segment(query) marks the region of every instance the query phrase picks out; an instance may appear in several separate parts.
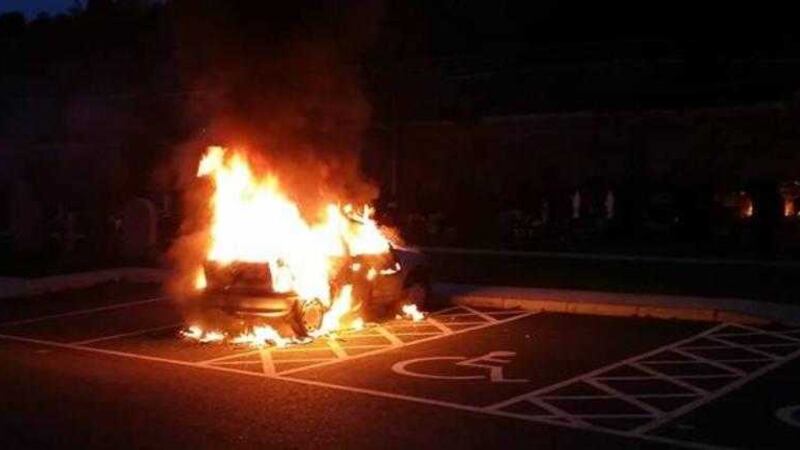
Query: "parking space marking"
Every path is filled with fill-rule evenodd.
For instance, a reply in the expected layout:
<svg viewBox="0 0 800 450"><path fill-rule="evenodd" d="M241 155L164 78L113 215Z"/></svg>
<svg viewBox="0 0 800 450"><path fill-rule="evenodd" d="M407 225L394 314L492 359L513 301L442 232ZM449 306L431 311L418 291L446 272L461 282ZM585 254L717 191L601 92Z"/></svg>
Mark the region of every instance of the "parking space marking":
<svg viewBox="0 0 800 450"><path fill-rule="evenodd" d="M488 410L514 412L528 404L536 406L541 411L530 416L543 419L566 419L582 428L593 429L611 429L641 436L648 436L659 427L724 395L752 380L800 356L800 341L781 332L736 324L719 324L689 338L675 342L555 384L490 405ZM730 340L742 336L773 338L779 342L747 344ZM569 403L574 400L593 401L597 403L594 411L587 413ZM782 348L789 346L789 352L780 354L768 351L775 346ZM744 352L754 357L733 356L727 352ZM713 346L700 344L708 341L715 342ZM574 389L582 390L580 395L574 395ZM673 355L680 355L685 359L678 359ZM665 407L664 399L670 400ZM697 354L704 351L711 353Z"/></svg>
<svg viewBox="0 0 800 450"><path fill-rule="evenodd" d="M270 352L263 350L259 353L261 360L262 366L262 370L265 375L272 376L275 372L275 368Z"/></svg>
<svg viewBox="0 0 800 450"><path fill-rule="evenodd" d="M497 322L497 319L487 314L485 314L480 311L470 307L466 306L462 306L464 309L484 319L489 322Z"/></svg>
<svg viewBox="0 0 800 450"><path fill-rule="evenodd" d="M39 322L54 319L77 316L112 310L133 306L158 302L163 301L168 299L168 297L156 297L150 299L120 303L93 308L71 311L63 313L47 315L43 316L0 323L0 327L15 326Z"/></svg>
<svg viewBox="0 0 800 450"><path fill-rule="evenodd" d="M399 320L373 325L361 330L346 331L336 336L316 341L315 345L301 345L278 348L273 347L263 350L271 354L274 373L278 376L283 376L352 359L378 354L394 349L418 343L425 342L456 334L500 324L530 316L535 313L522 310L503 311L503 319L484 320L482 313L465 307L457 306L441 310L427 316L422 321L414 322ZM234 365L238 360L242 364L259 354L262 350L248 350L199 362L199 364L210 365L223 364L227 366ZM287 354L300 353L323 352L327 350L329 356L325 358L281 358ZM359 343L365 340L373 340L370 344ZM309 363L298 366L300 362Z"/></svg>
<svg viewBox="0 0 800 450"><path fill-rule="evenodd" d="M402 343L398 345L393 344L392 340L387 339L387 344L375 349L354 355L347 353L347 346L340 347L344 351L344 355L340 355L327 361L322 362L289 369L282 371L278 371L278 376L285 376L303 371L326 366L344 361L383 353L398 348L406 347L443 338L445 337L485 328L509 322L533 315L534 313L520 310L517 314L502 320L497 320L493 322L487 322L483 321L479 322L470 321L464 322L452 322L451 325L463 325L467 324L466 328L455 329L450 328L446 323L441 325L449 331L442 331L429 336L407 342L397 337ZM394 322L382 327L386 332L396 335L401 335L405 333L397 333L393 330L400 328L404 329L410 325L406 322L399 323ZM423 327L430 324L430 316L423 321L412 323L414 327ZM432 314L440 318L447 317L448 314Z"/></svg>
<svg viewBox="0 0 800 450"><path fill-rule="evenodd" d="M386 330L386 329L379 325L375 327L375 330L384 337L390 342L392 346L401 346L403 343L403 341L393 334Z"/></svg>
<svg viewBox="0 0 800 450"><path fill-rule="evenodd" d="M232 368L223 362L212 364L193 362L87 346L4 334L0 334L0 339L105 355L127 358L135 360L163 363L193 368L267 379L281 380L294 383L362 394L380 398L408 401L414 403L447 408L468 412L510 418L535 423L606 434L687 448L707 450L721 447L648 434L638 433L589 425L583 419L565 412L540 399L532 399L532 403L541 402L544 409L554 412L549 416L538 416L488 407L474 406L452 402L351 386L335 384L316 380L283 376L290 371L285 372L281 375L275 374L262 368L261 372ZM530 316L535 313L524 312L519 315L493 323L486 323L480 326L456 331L448 335L464 333L468 331L474 331ZM403 345L408 346L437 339L445 335L439 335L411 342ZM351 356L350 359L386 351L382 346L378 352ZM324 359L322 365L338 362ZM621 415L608 414L604 417L620 417ZM263 359L252 363L265 364ZM242 354L229 355L238 358ZM229 361L232 365L236 361Z"/></svg>

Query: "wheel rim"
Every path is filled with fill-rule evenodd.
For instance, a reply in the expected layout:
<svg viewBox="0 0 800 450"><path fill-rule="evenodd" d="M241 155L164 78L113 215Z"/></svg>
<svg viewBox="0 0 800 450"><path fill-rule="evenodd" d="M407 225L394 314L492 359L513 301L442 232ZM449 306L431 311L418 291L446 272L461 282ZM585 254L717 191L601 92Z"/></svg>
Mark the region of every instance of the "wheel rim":
<svg viewBox="0 0 800 450"><path fill-rule="evenodd" d="M320 302L314 301L304 305L302 312L302 318L304 326L308 331L313 331L321 327L324 310Z"/></svg>

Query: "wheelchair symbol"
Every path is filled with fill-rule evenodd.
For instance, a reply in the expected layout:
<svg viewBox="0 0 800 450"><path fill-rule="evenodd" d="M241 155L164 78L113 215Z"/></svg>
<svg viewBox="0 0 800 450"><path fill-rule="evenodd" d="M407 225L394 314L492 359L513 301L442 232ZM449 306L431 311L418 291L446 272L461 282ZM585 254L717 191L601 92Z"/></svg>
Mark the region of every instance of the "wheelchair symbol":
<svg viewBox="0 0 800 450"><path fill-rule="evenodd" d="M504 365L509 364L517 352L508 351L494 351L473 359L461 356L447 356L418 358L401 361L394 364L391 369L396 373L406 376L418 378L446 380L487 380L493 383L524 383L530 380L506 378L504 374ZM433 361L440 361L452 363L457 366L481 369L484 373L480 375L439 375L421 372L413 370L413 366L425 362Z"/></svg>

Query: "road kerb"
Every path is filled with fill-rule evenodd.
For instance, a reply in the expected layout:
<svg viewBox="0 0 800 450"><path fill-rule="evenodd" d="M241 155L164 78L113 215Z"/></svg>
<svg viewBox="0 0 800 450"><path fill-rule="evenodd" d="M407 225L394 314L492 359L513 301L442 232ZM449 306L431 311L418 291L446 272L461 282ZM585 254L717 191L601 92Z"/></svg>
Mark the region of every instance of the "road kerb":
<svg viewBox="0 0 800 450"><path fill-rule="evenodd" d="M665 304L661 305L593 302L580 299L573 301L566 301L561 299L531 298L505 298L500 296L494 297L483 294L478 296L466 295L451 295L450 300L453 304L477 307L484 307L506 309L520 309L530 311L626 317L648 317L655 318L712 322L729 322L751 324L766 324L776 320L750 313L716 308L690 307Z"/></svg>
<svg viewBox="0 0 800 450"><path fill-rule="evenodd" d="M44 277L32 279L6 279L5 284L0 284L0 299L9 298L29 297L52 292L85 288L108 282L116 282L123 281L135 283L158 283L163 281L169 273L162 269L137 267L119 268Z"/></svg>

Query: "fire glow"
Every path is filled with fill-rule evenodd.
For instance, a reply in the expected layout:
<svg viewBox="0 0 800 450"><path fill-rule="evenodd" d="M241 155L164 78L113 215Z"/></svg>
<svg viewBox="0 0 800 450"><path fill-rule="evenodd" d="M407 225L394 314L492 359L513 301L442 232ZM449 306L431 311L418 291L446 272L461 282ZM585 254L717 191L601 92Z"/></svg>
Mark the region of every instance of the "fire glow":
<svg viewBox="0 0 800 450"><path fill-rule="evenodd" d="M367 206L358 209L349 204L341 205L331 203L326 206L318 221L310 221L303 216L297 204L281 187L278 177L273 174L255 175L245 153L228 151L221 147L210 147L199 163L197 176L209 179L213 186L213 193L208 204L211 213L205 261L199 261L193 284L196 291L203 291L208 285L203 264L207 261L223 266L235 263L263 263L268 265L272 290L278 293L295 293L302 302L319 302L325 310L319 327L308 334L312 337L320 337L344 329L361 329L365 322L353 309L358 299L354 299L353 288L349 283L332 290L332 278L336 269L333 262L336 258L384 254L390 252L390 244L372 217L373 211ZM237 344L283 346L293 342L291 338L285 338L269 326L259 325L233 336L222 330L205 330L197 324L182 332L183 337L202 342L226 341ZM378 276L374 268L355 263L351 268L354 273L365 269L369 281ZM419 321L416 314L408 315Z"/></svg>

